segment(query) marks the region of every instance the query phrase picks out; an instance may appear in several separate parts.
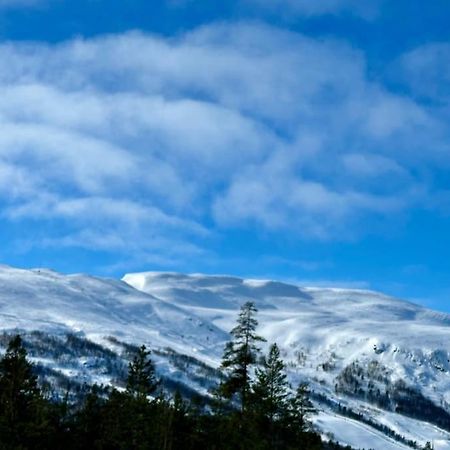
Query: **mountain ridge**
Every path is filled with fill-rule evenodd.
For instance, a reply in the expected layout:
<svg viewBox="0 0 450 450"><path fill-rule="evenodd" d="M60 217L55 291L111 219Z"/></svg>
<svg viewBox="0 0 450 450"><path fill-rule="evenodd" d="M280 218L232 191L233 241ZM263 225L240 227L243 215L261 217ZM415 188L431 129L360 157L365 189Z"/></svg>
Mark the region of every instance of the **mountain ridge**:
<svg viewBox="0 0 450 450"><path fill-rule="evenodd" d="M143 343L152 348L161 374L207 395L208 386L215 382L212 378L199 379L198 373L205 370L204 363L214 371L219 365L224 345L235 322L239 307L246 301L254 301L258 309L258 333L280 346L292 382L309 381L321 412L317 419L320 426L327 427L345 419L351 410L354 418L361 414L359 425L354 429L368 428L367 437L383 425L410 439L423 442L434 439L445 442L450 436L442 427L447 427L447 416L450 412L450 326L450 315L432 310L373 291L356 289L302 287L272 280L244 279L232 276L151 272L128 274L120 280L82 274L66 275L47 269L18 269L0 265L0 325L4 331L22 330L28 333L42 331L58 338L66 334L74 333L113 351L126 344L139 345ZM74 377L84 377L88 380L115 383L114 376L100 372L94 356L71 359L70 366L53 357L49 356L38 360L52 369ZM351 440L337 427L322 431L331 433L345 443L362 448L361 436ZM431 409L439 414L434 423L422 410L417 410L403 398L410 396L424 410ZM192 359L192 367L181 366L175 361L183 355ZM423 430L420 436L411 425L416 419ZM385 448L371 440L371 448Z"/></svg>

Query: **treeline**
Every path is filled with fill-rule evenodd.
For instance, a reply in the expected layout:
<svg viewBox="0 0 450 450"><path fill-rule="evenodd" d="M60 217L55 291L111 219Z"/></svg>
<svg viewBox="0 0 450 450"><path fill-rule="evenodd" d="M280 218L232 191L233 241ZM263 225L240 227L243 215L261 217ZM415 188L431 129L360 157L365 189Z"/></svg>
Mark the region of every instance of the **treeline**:
<svg viewBox="0 0 450 450"><path fill-rule="evenodd" d="M362 367L357 360L346 367L337 378L335 386L335 392L362 399L380 407L380 408L434 424L450 432L450 414L442 407L435 404L418 390L408 385L401 379L391 383L387 369L378 362L374 361L370 362L367 367Z"/></svg>
<svg viewBox="0 0 450 450"><path fill-rule="evenodd" d="M251 301L242 307L236 326L231 332L232 340L226 345L221 368L221 380L207 403L200 397L187 400L178 393L170 396L166 393L156 375L150 353L143 345L129 362L126 386L121 390L99 386L90 387L82 402L74 404L70 396L57 400L52 395L45 395L38 384L35 369L29 362L21 337L17 335L9 341L6 353L0 361L0 449L9 450L43 449L144 450L202 450L280 450L341 448L336 444L322 443L319 435L312 430L308 419L313 410L307 386L302 384L293 389L289 385L277 345L273 344L266 356L262 358L258 344L265 339L256 334L256 309Z"/></svg>
<svg viewBox="0 0 450 450"><path fill-rule="evenodd" d="M9 342L16 334L20 334L25 348L29 357L36 361L34 365L34 371L38 376L38 383L45 394L62 397L68 391L72 402L82 399L89 389L89 384L93 378L109 379L111 384L119 388L124 388L126 384L129 362L139 350L139 346L123 342L112 336L108 336L104 339L111 344L109 347L92 342L81 333L52 334L40 331L17 331L13 333L9 332L0 333L0 348L6 348ZM192 398L200 391L204 392L213 389L219 379L220 371L207 365L196 358L176 352L173 348L167 347L153 350L152 358L157 366L165 366L165 371L161 375L161 386L172 395L179 390L183 397Z"/></svg>

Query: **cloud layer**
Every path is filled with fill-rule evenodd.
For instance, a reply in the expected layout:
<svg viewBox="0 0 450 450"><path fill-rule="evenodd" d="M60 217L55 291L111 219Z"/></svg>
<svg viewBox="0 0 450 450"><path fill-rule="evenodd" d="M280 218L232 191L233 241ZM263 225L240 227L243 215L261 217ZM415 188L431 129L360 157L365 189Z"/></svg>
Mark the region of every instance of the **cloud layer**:
<svg viewBox="0 0 450 450"><path fill-rule="evenodd" d="M17 224L35 221L46 230L35 245L63 245L147 255L166 260L207 253L208 242L230 229L253 229L257 232L287 232L299 237L326 239L357 237L392 218L429 203L430 196L446 193L430 173L449 164L448 127L441 108L423 104L418 96L396 94L367 75L364 53L332 39L314 39L258 24L213 25L170 39L135 32L86 40L79 39L57 45L7 43L0 46L0 87L3 95L0 105L0 194L3 220ZM418 57L414 52L401 63L405 70L413 69Z"/></svg>

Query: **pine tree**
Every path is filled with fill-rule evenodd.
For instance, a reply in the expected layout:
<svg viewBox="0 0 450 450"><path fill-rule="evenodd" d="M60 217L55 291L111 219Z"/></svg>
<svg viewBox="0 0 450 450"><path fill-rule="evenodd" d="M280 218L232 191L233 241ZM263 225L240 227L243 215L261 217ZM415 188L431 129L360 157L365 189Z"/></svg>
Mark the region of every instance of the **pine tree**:
<svg viewBox="0 0 450 450"><path fill-rule="evenodd" d="M297 389L294 397L289 400L288 413L288 419L287 417L288 424L295 434L300 434L307 432L310 427L309 416L315 412L314 407L310 399L310 394L308 386L306 383L300 383Z"/></svg>
<svg viewBox="0 0 450 450"><path fill-rule="evenodd" d="M145 398L155 392L160 382L156 378L154 365L150 357L150 353L143 344L138 351L132 362L129 363L129 369L127 383L127 392L137 398Z"/></svg>
<svg viewBox="0 0 450 450"><path fill-rule="evenodd" d="M23 345L21 337L17 335L10 341L5 355L0 361L0 439L2 448L26 447L26 442L31 439L35 440L35 447L38 448L37 440L45 431L44 402L37 384L37 379L33 372L32 364L27 360L27 353Z"/></svg>
<svg viewBox="0 0 450 450"><path fill-rule="evenodd" d="M285 371L285 366L280 357L280 352L277 344L272 344L261 368L256 368L256 379L252 386L251 407L254 424L258 431L258 435L262 437L270 449L284 448L282 438L283 433L282 426L282 419L286 417L287 403L289 385Z"/></svg>
<svg viewBox="0 0 450 450"><path fill-rule="evenodd" d="M276 343L270 346L268 355L264 360L263 367L256 370L256 380L253 389L253 396L255 405L258 409L258 413L264 416L271 424L282 415L286 407L286 402L288 395L288 391L289 385L285 371L285 366L280 357L280 352Z"/></svg>
<svg viewBox="0 0 450 450"><path fill-rule="evenodd" d="M253 302L247 302L241 307L236 326L231 331L232 340L226 345L222 361L222 367L226 372L226 379L221 383L220 390L225 397L232 397L234 394L238 394L242 413L246 411L248 398L250 390L250 384L251 368L257 361L260 350L256 343L266 341L255 333L258 323L255 317L257 310Z"/></svg>
<svg viewBox="0 0 450 450"><path fill-rule="evenodd" d="M100 386L96 385L93 385L85 400L83 405L78 412L76 416L76 433L78 433L76 439L80 448L95 448L97 441L100 441L102 428L102 415L104 411L105 400L100 397Z"/></svg>

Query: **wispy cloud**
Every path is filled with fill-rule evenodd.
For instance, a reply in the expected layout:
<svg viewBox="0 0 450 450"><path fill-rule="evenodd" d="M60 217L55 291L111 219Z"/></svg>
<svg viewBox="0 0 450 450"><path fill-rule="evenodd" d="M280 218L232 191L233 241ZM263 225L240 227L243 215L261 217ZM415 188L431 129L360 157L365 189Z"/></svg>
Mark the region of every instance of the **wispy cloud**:
<svg viewBox="0 0 450 450"><path fill-rule="evenodd" d="M440 104L448 104L450 101L450 66L448 62L450 59L450 44L446 42L438 42L424 45L410 51L405 54L399 59L394 67L393 77L410 87L412 95L424 97L428 100L432 100Z"/></svg>
<svg viewBox="0 0 450 450"><path fill-rule="evenodd" d="M363 219L393 217L426 202L436 188L433 179L416 168L431 167L450 157L442 151L443 136L448 135L448 126L440 114L411 97L396 94L368 77L363 53L332 39L314 39L259 24L211 25L171 39L134 32L91 39L79 39L56 45L11 43L0 45L2 101L0 105L0 194L3 220L19 223L31 220L59 224L41 243L132 251L155 258L178 258L179 253L167 250L176 246L186 252L201 254L212 234L252 226L257 230L279 230L301 236L332 239L364 233Z"/></svg>

